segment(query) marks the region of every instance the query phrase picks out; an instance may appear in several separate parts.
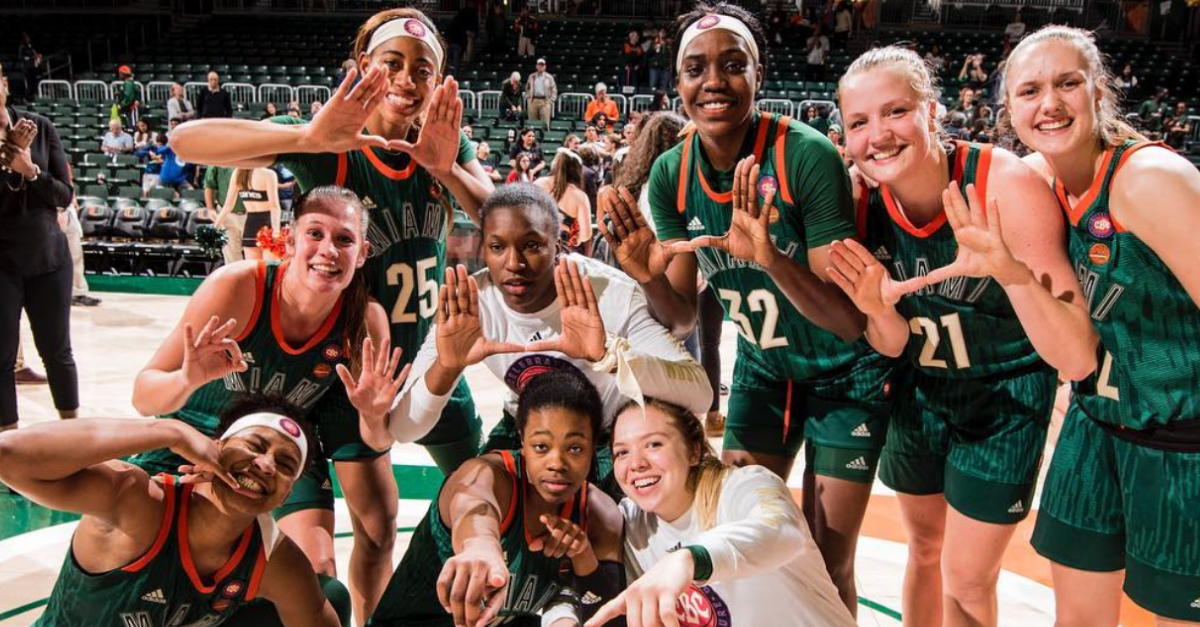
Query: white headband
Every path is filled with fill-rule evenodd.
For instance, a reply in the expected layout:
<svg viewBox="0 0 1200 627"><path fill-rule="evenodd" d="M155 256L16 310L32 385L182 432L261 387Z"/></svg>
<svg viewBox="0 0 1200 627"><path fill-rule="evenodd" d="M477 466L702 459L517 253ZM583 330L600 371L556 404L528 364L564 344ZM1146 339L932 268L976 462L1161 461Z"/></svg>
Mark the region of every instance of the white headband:
<svg viewBox="0 0 1200 627"><path fill-rule="evenodd" d="M715 29L722 29L730 31L743 39L749 48L753 62L758 65L760 56L759 51L753 35L748 27L739 19L726 15L708 14L691 25L685 32L681 39L680 47L677 53L676 66L676 71L680 71L684 58L684 54L691 41L700 35Z"/></svg>
<svg viewBox="0 0 1200 627"><path fill-rule="evenodd" d="M272 413L255 413L244 416L236 421L221 435L220 440L225 441L238 433L254 427L266 427L282 434L297 445L301 454L299 469L297 475L303 472L307 455L307 442L305 434L298 424L290 418Z"/></svg>
<svg viewBox="0 0 1200 627"><path fill-rule="evenodd" d="M415 18L395 19L385 23L374 31L365 51L367 54L371 54L379 45L388 40L399 37L410 37L425 43L434 52L436 70L440 75L444 53L442 47L436 36L425 23Z"/></svg>

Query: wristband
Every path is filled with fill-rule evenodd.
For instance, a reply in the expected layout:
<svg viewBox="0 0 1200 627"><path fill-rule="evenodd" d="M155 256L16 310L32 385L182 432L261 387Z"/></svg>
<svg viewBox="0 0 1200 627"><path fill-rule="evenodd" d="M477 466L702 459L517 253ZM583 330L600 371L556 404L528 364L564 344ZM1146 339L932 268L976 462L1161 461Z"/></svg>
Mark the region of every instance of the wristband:
<svg viewBox="0 0 1200 627"><path fill-rule="evenodd" d="M694 568L693 581L706 581L711 578L713 569L712 559L708 551L703 546L697 545L687 545L682 548L692 554L694 563Z"/></svg>

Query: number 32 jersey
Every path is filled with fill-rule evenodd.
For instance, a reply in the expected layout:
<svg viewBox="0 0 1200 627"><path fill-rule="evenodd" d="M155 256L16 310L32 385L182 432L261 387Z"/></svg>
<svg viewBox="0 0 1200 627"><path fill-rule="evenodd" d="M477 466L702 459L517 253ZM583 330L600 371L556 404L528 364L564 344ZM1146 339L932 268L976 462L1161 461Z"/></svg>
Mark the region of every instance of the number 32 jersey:
<svg viewBox="0 0 1200 627"><path fill-rule="evenodd" d="M897 304L897 310L909 323L910 335L905 354L911 364L928 375L941 378L975 378L1013 372L1041 362L1018 319L1003 288L990 277L977 278L955 277L905 296ZM864 244L887 269L894 280L900 281L927 274L933 270L950 264L956 259L958 244L944 211L921 228L911 224L886 186L871 190L863 189L858 205L860 237ZM987 198L988 171L992 156L992 146L955 142L955 148L948 156L951 180L957 183L964 194L968 184L974 184L981 198Z"/></svg>

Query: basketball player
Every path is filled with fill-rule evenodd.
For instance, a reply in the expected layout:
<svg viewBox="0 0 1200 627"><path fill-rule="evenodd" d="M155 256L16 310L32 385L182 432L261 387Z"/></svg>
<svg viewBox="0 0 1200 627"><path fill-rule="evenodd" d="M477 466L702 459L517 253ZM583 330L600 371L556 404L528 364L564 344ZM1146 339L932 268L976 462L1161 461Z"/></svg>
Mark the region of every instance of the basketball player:
<svg viewBox="0 0 1200 627"><path fill-rule="evenodd" d="M382 305L390 320L392 344L415 356L434 318L438 288L445 266L445 244L452 221L448 193L471 217L494 188L476 158L474 147L461 131L462 107L456 81L447 77L443 84L444 46L432 21L416 9L401 8L377 12L360 27L351 53L357 64L309 125L285 116L262 122L230 119L204 120L182 126L171 134L174 148L191 162L246 167L282 165L294 173L302 191L319 185L338 184L356 192L373 215L371 258L366 267L368 295ZM421 441L445 474L479 453L482 427L465 381L460 383L440 422ZM330 453L338 460L372 455L372 451L349 447ZM329 400L351 416L355 411L339 392Z"/></svg>
<svg viewBox="0 0 1200 627"><path fill-rule="evenodd" d="M1137 604L1157 615L1159 625L1200 624L1200 558L1195 554L1200 527L1196 504L1200 494L1200 326L1200 281L1194 235L1200 227L1200 176L1195 167L1160 144L1149 143L1122 119L1108 72L1090 32L1054 25L1030 35L1014 48L1004 77L1006 109L1019 140L1037 153L1027 158L1051 183L1069 222L1069 248L1101 346L1095 375L1077 384L1047 477L1032 544L1052 562L1058 625L1110 627L1119 623L1120 588Z"/></svg>
<svg viewBox="0 0 1200 627"><path fill-rule="evenodd" d="M341 388L335 369L349 364L354 371L372 371L376 361L372 353L349 349L363 345L369 334L383 338L381 354L387 355L387 324L378 304L368 304L361 270L370 245L364 240L369 217L354 193L338 187L319 187L299 199L288 259L283 264L249 261L227 265L206 279L190 300L182 318L135 381L133 403L140 413L181 419L206 434L213 434L221 409L236 395L246 394L283 397L315 423L320 440L314 451L315 462L275 514L285 532L304 550L318 573L336 578L333 546L334 498L326 459L351 437L358 441L358 417L321 409L320 401L329 388ZM350 584L358 611L365 611L366 599L377 599L391 566L391 543L381 540L394 537L398 496L388 455L377 453L371 458L353 462L334 458L339 480L350 510L356 538L351 561ZM150 472L174 472L181 460L166 449L138 456L132 461ZM386 387L396 381L386 376L368 380Z"/></svg>
<svg viewBox="0 0 1200 627"><path fill-rule="evenodd" d="M689 329L696 317L697 266L741 331L722 457L733 465L761 464L786 478L802 443L807 446L803 510L845 604L855 611L854 551L886 431L887 394L891 363L860 340L866 319L835 285L824 282L830 241L855 234L850 183L839 155L827 138L801 123L757 111L754 96L765 79L766 45L757 21L743 9L728 3L701 5L680 19L676 37L678 90L693 125L681 143L655 161L648 191L658 238L644 224L632 196L614 191L603 195L607 212L618 218L612 231L603 227L623 268L643 285L657 317L677 331ZM762 221L751 217L750 205L758 206L758 196L766 196Z"/></svg>
<svg viewBox="0 0 1200 627"><path fill-rule="evenodd" d="M880 184L873 190L862 184L856 189L861 244L850 238L833 244L831 276L868 317L866 337L881 354L905 359L897 369L895 402L880 468L880 479L896 492L910 547L903 592L906 626L997 625L996 585L1002 557L1019 521L1028 516L1055 396L1056 368L1066 378L1081 379L1093 370L1095 340L1074 272L1062 245L1066 233L1052 195L1038 175L1008 151L988 145L944 141L936 122L938 85L919 55L906 48L890 46L871 50L857 58L840 81L839 95L849 155L860 172ZM991 237L988 248L959 247L956 238ZM947 273L963 276L933 286L925 282ZM985 214L993 228L976 228Z"/></svg>
<svg viewBox="0 0 1200 627"><path fill-rule="evenodd" d="M578 372L563 370L544 373L529 379L520 393L515 420L522 448L490 452L466 463L448 478L418 528L369 625L376 627L446 627L467 625L478 627L494 624L563 627L578 625L581 617L558 606L543 620L539 613L570 583L585 599L598 599L591 608L616 595L622 581L620 560L622 519L614 501L587 480L594 454L593 445L602 422L602 404L596 389ZM463 311L443 298L441 315L452 323Z"/></svg>
<svg viewBox="0 0 1200 627"><path fill-rule="evenodd" d="M256 597L271 600L286 627L335 627L341 623L323 594L300 549L276 528L268 512L283 503L307 464L308 440L296 421L279 413L258 411L243 416L235 410L214 431L223 435L215 441L180 420L96 419L40 424L0 434L0 480L44 507L83 514L44 613L35 624L40 627L246 624L234 615ZM154 476L117 458L159 448L174 450L187 464L183 478L167 474Z"/></svg>

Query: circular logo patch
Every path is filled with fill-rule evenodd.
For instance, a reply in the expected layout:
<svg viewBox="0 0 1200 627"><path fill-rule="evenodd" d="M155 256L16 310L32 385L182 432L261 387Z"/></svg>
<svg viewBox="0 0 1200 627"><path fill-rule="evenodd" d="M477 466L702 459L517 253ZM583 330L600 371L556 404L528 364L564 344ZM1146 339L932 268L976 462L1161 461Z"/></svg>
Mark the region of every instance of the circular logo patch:
<svg viewBox="0 0 1200 627"><path fill-rule="evenodd" d="M220 598L216 598L211 604L212 611L218 613L222 613L228 610L231 605L230 599Z"/></svg>
<svg viewBox="0 0 1200 627"><path fill-rule="evenodd" d="M342 349L337 343L331 343L323 348L323 356L326 360L335 361L341 357L342 353Z"/></svg>
<svg viewBox="0 0 1200 627"><path fill-rule="evenodd" d="M716 592L709 586L699 588L693 584L679 596L676 606L677 617L681 627L730 627L732 623L728 607Z"/></svg>
<svg viewBox="0 0 1200 627"><path fill-rule="evenodd" d="M769 194L778 191L778 180L773 175L767 174L760 177L758 181L757 188L760 196L764 198Z"/></svg>
<svg viewBox="0 0 1200 627"><path fill-rule="evenodd" d="M409 19L405 22L404 27L405 31L417 38L424 38L426 34L426 27L418 19Z"/></svg>
<svg viewBox="0 0 1200 627"><path fill-rule="evenodd" d="M244 589L244 583L238 580L227 583L222 589L221 595L226 598L232 598L237 596Z"/></svg>
<svg viewBox="0 0 1200 627"><path fill-rule="evenodd" d="M556 357L540 354L533 354L518 359L507 369L505 376L505 383L512 391L519 394L534 377L551 371L568 370L580 371L574 365L567 361Z"/></svg>
<svg viewBox="0 0 1200 627"><path fill-rule="evenodd" d="M301 430L298 424L290 418L285 418L280 419L280 426L284 431L293 437L298 438L301 434ZM237 584L241 582L233 582Z"/></svg>
<svg viewBox="0 0 1200 627"><path fill-rule="evenodd" d="M697 29L704 30L714 27L720 22L719 16L713 15L709 15L702 18L697 24Z"/></svg>
<svg viewBox="0 0 1200 627"><path fill-rule="evenodd" d="M1111 252L1108 245L1101 243L1096 243L1089 248L1088 257L1092 264L1097 265L1106 265L1110 259Z"/></svg>
<svg viewBox="0 0 1200 627"><path fill-rule="evenodd" d="M332 366L326 363L318 363L313 367L312 373L315 377L323 379L329 376L332 372Z"/></svg>
<svg viewBox="0 0 1200 627"><path fill-rule="evenodd" d="M1108 213L1106 212L1097 212L1090 217L1088 223L1088 231L1094 238L1105 239L1112 237L1115 231L1115 227Z"/></svg>

